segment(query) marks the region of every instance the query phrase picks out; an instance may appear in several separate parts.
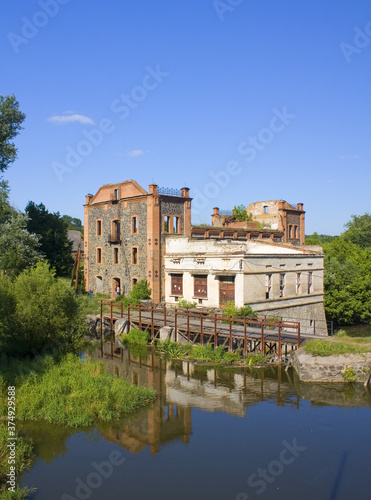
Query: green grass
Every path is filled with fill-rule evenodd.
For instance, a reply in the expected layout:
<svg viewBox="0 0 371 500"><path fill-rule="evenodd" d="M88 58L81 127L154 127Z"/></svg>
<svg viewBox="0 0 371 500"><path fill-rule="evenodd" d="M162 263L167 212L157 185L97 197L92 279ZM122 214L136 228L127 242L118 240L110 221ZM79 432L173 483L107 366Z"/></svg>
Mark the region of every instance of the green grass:
<svg viewBox="0 0 371 500"><path fill-rule="evenodd" d="M317 356L327 356L345 354L357 354L362 353L371 352L371 346L363 341L360 342L359 339L349 339L341 336L341 340L336 339L310 340L306 343L304 348L305 352Z"/></svg>
<svg viewBox="0 0 371 500"><path fill-rule="evenodd" d="M167 340L168 341L158 341L156 344L156 350L167 359L188 359L193 361L217 364L228 364L244 362L246 364L251 365L255 365L266 361L266 357L262 355L256 355L250 354L247 358L243 358L241 350L227 351L223 346L219 346L215 349L210 344L206 345L197 344L193 345L189 344L182 345L178 343Z"/></svg>
<svg viewBox="0 0 371 500"><path fill-rule="evenodd" d="M4 422L0 422L0 500L20 500L27 499L32 490L25 488L20 489L17 485L16 491L14 493L7 490L8 485L6 483L9 470L7 444L10 442L6 439L9 437L7 427ZM16 433L17 440L16 453L15 458L17 475L18 475L31 466L33 453L33 447L30 441L17 434Z"/></svg>
<svg viewBox="0 0 371 500"><path fill-rule="evenodd" d="M0 385L2 392L0 402L0 414L5 416L6 406L6 396L5 387L10 383L16 387L16 404L17 418L21 420L41 420L73 427L88 425L98 420L108 421L116 419L141 407L155 400L155 391L146 388L134 386L124 379L113 377L108 373L102 362L87 360L83 362L76 356L69 354L58 363L50 356L30 361L8 360L5 367L2 359Z"/></svg>

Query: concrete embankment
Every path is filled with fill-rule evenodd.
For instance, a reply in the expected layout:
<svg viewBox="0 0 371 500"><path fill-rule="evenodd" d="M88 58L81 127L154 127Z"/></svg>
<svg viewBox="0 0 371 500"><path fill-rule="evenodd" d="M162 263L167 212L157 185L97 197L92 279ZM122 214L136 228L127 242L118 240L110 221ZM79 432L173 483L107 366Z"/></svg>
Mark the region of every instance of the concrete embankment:
<svg viewBox="0 0 371 500"><path fill-rule="evenodd" d="M293 366L301 381L306 382L338 382L351 381L350 378L355 377L355 382L360 382L364 383L368 375L371 368L371 353L334 355L328 356L316 356L305 352L303 347L294 353Z"/></svg>

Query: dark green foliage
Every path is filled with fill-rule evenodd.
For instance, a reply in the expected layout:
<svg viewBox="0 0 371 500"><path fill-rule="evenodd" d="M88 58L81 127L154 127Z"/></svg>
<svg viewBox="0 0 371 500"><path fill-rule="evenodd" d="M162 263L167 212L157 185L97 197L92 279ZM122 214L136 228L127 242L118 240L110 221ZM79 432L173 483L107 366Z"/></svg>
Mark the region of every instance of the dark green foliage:
<svg viewBox="0 0 371 500"><path fill-rule="evenodd" d="M15 160L17 155L17 150L13 142L11 142L18 134L22 128L21 125L27 116L19 110L19 104L14 95L9 96L5 96L0 95L0 172L4 172Z"/></svg>
<svg viewBox="0 0 371 500"><path fill-rule="evenodd" d="M63 352L69 351L78 352L83 345L86 326L85 318L81 313L78 301L68 284L55 277L54 272L50 270L47 264L39 264L33 269L24 271L12 282L5 276L0 276L0 296L1 300L0 311L0 350L11 353L25 354L39 352L45 350Z"/></svg>
<svg viewBox="0 0 371 500"><path fill-rule="evenodd" d="M72 244L67 237L67 223L61 217L59 213L50 213L42 203L37 205L33 202L29 202L26 208L26 212L29 219L27 223L27 228L29 232L39 235L40 239L40 249L50 264L55 269L58 276L69 276L72 270L73 262L71 252L72 248Z"/></svg>
<svg viewBox="0 0 371 500"><path fill-rule="evenodd" d="M32 361L6 360L2 359L1 370L3 377L3 387L9 379L14 381L17 388L17 418L21 420L41 420L73 427L91 424L97 420L109 421L122 417L124 413L129 413L155 400L155 391L142 387L133 386L127 381L118 377L112 377L107 371L102 362L86 360L84 362L74 355L69 354L58 363L51 356L41 357ZM2 416L5 411L6 395L3 390L2 397Z"/></svg>
<svg viewBox="0 0 371 500"><path fill-rule="evenodd" d="M81 220L77 218L73 218L73 217L67 215L63 215L61 218L66 224L67 230L75 230L80 231L83 235L84 229Z"/></svg>
<svg viewBox="0 0 371 500"><path fill-rule="evenodd" d="M306 244L321 245L325 255L324 289L325 293L325 308L327 319L334 321L336 325L354 324L371 320L371 217L368 213L361 216L352 215L352 220L345 225L348 229L340 236L331 236L314 234L306 238Z"/></svg>
<svg viewBox="0 0 371 500"><path fill-rule="evenodd" d="M241 205L235 206L234 207L232 211L233 217L237 220L242 221L246 221L251 220L252 216L252 215L247 213L246 208L242 203Z"/></svg>

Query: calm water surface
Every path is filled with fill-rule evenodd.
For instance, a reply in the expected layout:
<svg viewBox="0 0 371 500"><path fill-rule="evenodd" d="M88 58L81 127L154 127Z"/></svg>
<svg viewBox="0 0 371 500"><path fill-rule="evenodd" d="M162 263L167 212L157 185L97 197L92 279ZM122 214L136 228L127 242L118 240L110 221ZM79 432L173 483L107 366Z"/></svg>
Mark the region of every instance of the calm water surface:
<svg viewBox="0 0 371 500"><path fill-rule="evenodd" d="M37 456L33 467L23 478L22 484L36 487L35 500L97 499L102 500L137 499L186 500L311 499L371 499L371 393L359 385L336 385L324 386L298 384L294 373L273 369L216 370L181 362L173 364L152 355L136 357L127 350L122 358L110 359L109 350L103 357L110 370L136 384L155 388L158 392L157 402L148 409L117 423L103 424L87 429L73 429L31 422L23 425L22 430L34 440ZM101 358L98 351L92 357Z"/></svg>

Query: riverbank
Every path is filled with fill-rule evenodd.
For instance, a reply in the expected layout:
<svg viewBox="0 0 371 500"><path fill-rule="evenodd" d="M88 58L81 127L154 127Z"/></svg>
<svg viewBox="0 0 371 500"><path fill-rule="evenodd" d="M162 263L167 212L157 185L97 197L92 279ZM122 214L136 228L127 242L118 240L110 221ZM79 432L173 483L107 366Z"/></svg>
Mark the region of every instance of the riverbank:
<svg viewBox="0 0 371 500"><path fill-rule="evenodd" d="M315 340L307 342L305 346L294 353L293 360L293 366L302 382L352 382L367 383L371 372L371 338L368 331L364 336L351 336L342 329L336 336L321 340Z"/></svg>
<svg viewBox="0 0 371 500"><path fill-rule="evenodd" d="M0 417L5 418L7 406L6 386L13 384L16 388L16 419L21 420L41 420L73 427L91 424L97 420L110 421L132 412L152 402L156 396L155 391L132 385L127 381L110 375L101 362L88 360L83 361L72 353L58 360L50 356L41 356L33 360L23 360L12 358L2 360L0 375L0 381L2 389L0 400Z"/></svg>

